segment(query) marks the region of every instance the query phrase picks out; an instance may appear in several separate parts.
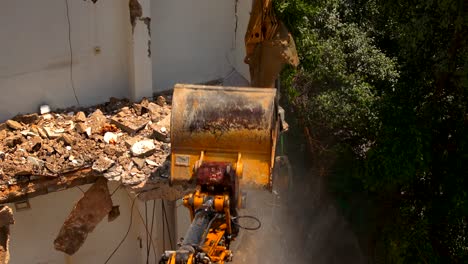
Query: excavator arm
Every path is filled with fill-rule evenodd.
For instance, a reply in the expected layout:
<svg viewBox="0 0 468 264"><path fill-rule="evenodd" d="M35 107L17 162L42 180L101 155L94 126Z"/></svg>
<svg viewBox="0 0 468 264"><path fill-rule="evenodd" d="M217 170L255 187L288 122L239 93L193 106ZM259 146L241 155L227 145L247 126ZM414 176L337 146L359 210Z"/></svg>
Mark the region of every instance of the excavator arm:
<svg viewBox="0 0 468 264"><path fill-rule="evenodd" d="M299 62L293 39L284 25L275 16L271 0L254 0L248 28L245 36L246 54L245 61L249 66L251 78L251 86L262 88L240 87L225 87L190 85L176 85L174 90L171 123L171 182L196 182L196 190L183 198L183 204L189 210L192 222L178 250L165 251L159 263L178 264L222 264L231 260L233 255L229 248L231 242L236 238L239 231L237 209L241 207L244 199L239 190L247 186L272 190L272 176L275 157L276 142L281 124L275 83L284 63L297 66Z"/></svg>

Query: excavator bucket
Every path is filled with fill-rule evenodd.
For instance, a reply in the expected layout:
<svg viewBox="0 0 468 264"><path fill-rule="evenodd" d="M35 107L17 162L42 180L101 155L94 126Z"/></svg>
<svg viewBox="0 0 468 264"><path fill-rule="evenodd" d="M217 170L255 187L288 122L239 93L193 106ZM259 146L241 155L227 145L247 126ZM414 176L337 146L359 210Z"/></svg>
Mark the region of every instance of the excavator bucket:
<svg viewBox="0 0 468 264"><path fill-rule="evenodd" d="M240 186L264 187L271 190L276 141L278 133L278 117L276 93L275 88L225 87L196 85L176 84L174 90L172 102L171 133L171 147L172 151L171 176L171 182L192 181L194 172L201 162L222 162L231 164L239 178Z"/></svg>

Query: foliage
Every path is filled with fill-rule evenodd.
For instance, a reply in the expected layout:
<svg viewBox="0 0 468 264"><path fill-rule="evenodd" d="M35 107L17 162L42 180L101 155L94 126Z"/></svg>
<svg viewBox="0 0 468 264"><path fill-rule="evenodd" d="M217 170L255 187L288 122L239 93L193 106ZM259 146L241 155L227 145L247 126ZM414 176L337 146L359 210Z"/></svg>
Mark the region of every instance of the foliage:
<svg viewBox="0 0 468 264"><path fill-rule="evenodd" d="M356 191L369 196L382 210L377 211L380 230L375 235L385 243L389 261L397 263L461 263L468 260L468 112L468 28L467 3L462 0L372 1L346 0L290 0L275 2L276 12L292 32L300 55L301 64L298 69L285 69L282 78L286 93L310 130L319 154L332 153L336 160L329 170L340 177L351 177L362 185Z"/></svg>

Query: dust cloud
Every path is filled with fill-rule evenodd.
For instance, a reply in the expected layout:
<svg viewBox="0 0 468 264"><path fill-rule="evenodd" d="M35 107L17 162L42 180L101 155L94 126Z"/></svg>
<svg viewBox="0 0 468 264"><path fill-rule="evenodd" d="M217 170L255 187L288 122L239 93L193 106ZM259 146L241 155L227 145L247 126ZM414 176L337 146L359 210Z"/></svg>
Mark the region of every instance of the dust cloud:
<svg viewBox="0 0 468 264"><path fill-rule="evenodd" d="M309 160L306 156L305 149L299 135L294 133L284 135L283 146L287 157L276 159L280 169L274 181L273 192L248 190L247 195L247 208L239 211L239 215L250 215L258 217L261 221L262 227L256 231L241 230L237 240L230 245L234 255L232 263L237 264L250 263L312 263L317 264L332 263L367 263L366 259L360 249L357 238L344 218L339 212L334 204L332 197L327 193L324 179L307 166Z"/></svg>

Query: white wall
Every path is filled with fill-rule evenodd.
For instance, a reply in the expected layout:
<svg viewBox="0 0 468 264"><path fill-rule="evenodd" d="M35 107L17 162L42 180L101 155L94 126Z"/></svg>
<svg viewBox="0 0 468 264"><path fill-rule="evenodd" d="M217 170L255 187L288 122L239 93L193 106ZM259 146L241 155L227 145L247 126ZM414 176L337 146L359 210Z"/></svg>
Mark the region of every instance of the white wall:
<svg viewBox="0 0 468 264"><path fill-rule="evenodd" d="M47 103L54 107L64 107L76 105L70 81L70 60L65 0L44 0L38 1L17 0L13 1L2 1L0 12L0 121L20 113L35 112L40 104ZM128 96L128 63L129 29L128 0L99 0L95 5L90 1L82 1L68 0L70 10L74 84L79 99L82 105L90 105L106 101L110 96L121 97ZM101 49L101 53L96 55L93 49L98 45Z"/></svg>
<svg viewBox="0 0 468 264"><path fill-rule="evenodd" d="M226 76L234 68L234 62L229 58L235 46L234 41L235 15L234 17L235 0L152 0L151 5L151 25L153 73L153 90L158 91L171 89L176 82L188 83L199 83L221 78Z"/></svg>
<svg viewBox="0 0 468 264"><path fill-rule="evenodd" d="M103 263L121 240L128 228L130 217L130 208L131 200L124 189L119 189L112 198L114 205L120 205L121 214L114 222L109 222L105 219L89 234L84 244L73 256L69 257L64 253L55 250L53 243L64 221L76 203L82 196L81 191L76 188L37 197L30 200L31 209L23 211L14 211L15 224L11 226L10 246L11 258L10 264L21 263L41 264L46 263L50 264L61 263L73 264L86 263ZM140 250L138 237L146 238L138 232L142 225L137 210L134 210L132 230L125 241L109 263L143 263L141 258L144 248ZM110 191L114 190L117 184L109 184ZM85 191L90 185L80 187ZM10 205L13 209L15 205Z"/></svg>
<svg viewBox="0 0 468 264"><path fill-rule="evenodd" d="M248 23L252 0L151 0L151 38L153 91L170 90L176 82L198 83L226 77L235 69L245 78L249 79L248 67L243 62L245 55L244 36ZM16 0L3 2L0 12L0 122L19 113L37 112L39 105L46 103L55 108L69 107L77 104L74 96L70 78L70 54L65 0L44 0L38 1ZM90 1L80 1L68 0L71 26L71 38L73 54L73 81L80 105L87 106L107 101L109 97L130 97L131 93L130 84L134 74L130 64L133 45L129 17L128 0L99 0L94 4ZM96 55L94 47L99 47L101 52Z"/></svg>
<svg viewBox="0 0 468 264"><path fill-rule="evenodd" d="M246 80L250 81L250 75L248 65L244 63L245 53L245 44L244 40L248 25L252 6L252 0L239 0L237 3L237 28L234 42L235 44L233 52L232 51L233 62L236 69Z"/></svg>

